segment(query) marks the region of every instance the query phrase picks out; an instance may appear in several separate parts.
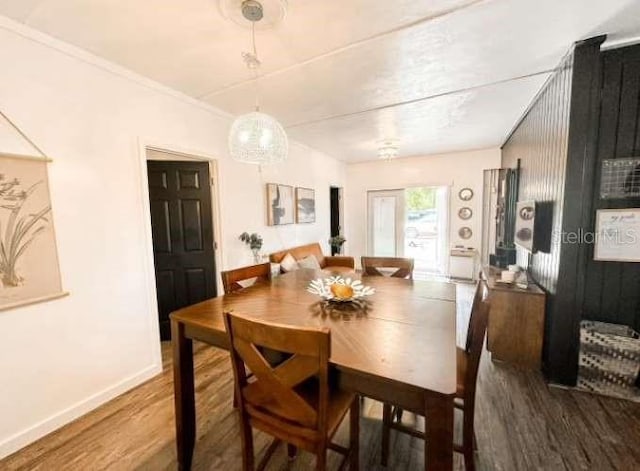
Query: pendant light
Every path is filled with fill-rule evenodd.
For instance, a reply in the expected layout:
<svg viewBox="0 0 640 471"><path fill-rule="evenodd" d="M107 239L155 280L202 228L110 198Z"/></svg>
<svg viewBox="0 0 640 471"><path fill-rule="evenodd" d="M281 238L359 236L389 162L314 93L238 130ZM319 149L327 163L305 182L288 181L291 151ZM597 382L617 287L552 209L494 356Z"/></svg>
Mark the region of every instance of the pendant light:
<svg viewBox="0 0 640 471"><path fill-rule="evenodd" d="M232 158L237 161L247 163L261 165L269 165L283 162L288 156L288 139L283 127L276 119L269 115L261 112L259 107L257 83L259 75L258 71L261 64L258 58L255 39L255 24L262 19L264 14L262 5L254 0L244 0L241 7L243 16L251 22L253 52L243 53L242 56L247 66L254 75L256 105L255 103L255 111L239 116L232 124L228 139L229 150Z"/></svg>
<svg viewBox="0 0 640 471"><path fill-rule="evenodd" d="M379 142L378 152L377 152L379 159L389 161L398 157L399 153L399 145L397 140L393 139L387 139Z"/></svg>

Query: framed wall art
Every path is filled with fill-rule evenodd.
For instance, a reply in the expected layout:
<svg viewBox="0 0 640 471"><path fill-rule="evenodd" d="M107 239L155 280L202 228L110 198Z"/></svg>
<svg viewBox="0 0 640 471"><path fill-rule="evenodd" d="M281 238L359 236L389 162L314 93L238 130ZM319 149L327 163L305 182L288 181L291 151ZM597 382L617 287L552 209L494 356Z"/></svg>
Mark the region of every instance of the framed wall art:
<svg viewBox="0 0 640 471"><path fill-rule="evenodd" d="M640 262L640 208L627 208L625 209L601 209L596 212L596 223L594 257L595 261Z"/></svg>
<svg viewBox="0 0 640 471"><path fill-rule="evenodd" d="M267 183L267 223L269 226L280 225L293 224L295 215L294 202L294 190L292 186L271 183Z"/></svg>
<svg viewBox="0 0 640 471"><path fill-rule="evenodd" d="M0 153L0 310L7 309L48 300L67 295L63 292L50 200L46 158Z"/></svg>
<svg viewBox="0 0 640 471"><path fill-rule="evenodd" d="M296 223L312 223L316 221L315 202L315 191L312 189L298 187L296 190Z"/></svg>

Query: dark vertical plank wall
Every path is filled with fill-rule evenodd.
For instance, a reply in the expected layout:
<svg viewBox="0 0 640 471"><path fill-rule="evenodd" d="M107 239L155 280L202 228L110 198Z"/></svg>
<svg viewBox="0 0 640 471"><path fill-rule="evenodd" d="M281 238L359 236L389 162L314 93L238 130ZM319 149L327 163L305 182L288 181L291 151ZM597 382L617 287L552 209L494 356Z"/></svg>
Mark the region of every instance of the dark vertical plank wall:
<svg viewBox="0 0 640 471"><path fill-rule="evenodd" d="M592 202L594 210L588 223L588 230L593 232L595 225L595 209L640 207L640 199L634 198L611 200L603 200L599 198L599 172L603 159L640 157L640 45L607 51L602 52L602 86L597 149L597 158L592 196ZM586 255L586 276L583 303L583 318L628 325L640 331L640 263L598 262L593 260L593 246L589 246Z"/></svg>
<svg viewBox="0 0 640 471"><path fill-rule="evenodd" d="M563 233L594 232L596 209L640 207L640 198L604 200L599 197L600 169L604 159L640 156L640 44L601 52L600 47L605 38L601 36L578 43L543 89L503 146L503 167L515 168L519 158L522 167L519 200L552 201L554 206L552 247L550 253L537 253L530 256L519 248L518 263L529 268L534 278L549 294L545 334L544 367L548 378L554 382L575 385L579 352L579 320L587 319L624 324L640 330L640 263L594 262L592 244L562 242L559 235Z"/></svg>
<svg viewBox="0 0 640 471"><path fill-rule="evenodd" d="M529 200L553 202L553 230L561 231L563 210L563 201L567 155L573 56L571 52L559 65L554 74L547 82L503 146L502 151L502 168L516 168L519 159L521 165L520 182L518 200L522 201ZM548 305L547 312L551 312L556 296L560 262L560 245L556 238L552 243L550 253L535 253L529 258L529 253L521 248L517 249L518 264L529 269L532 276L548 293ZM545 339L549 338L550 321L547 315ZM547 346L544 347L543 363L547 363Z"/></svg>

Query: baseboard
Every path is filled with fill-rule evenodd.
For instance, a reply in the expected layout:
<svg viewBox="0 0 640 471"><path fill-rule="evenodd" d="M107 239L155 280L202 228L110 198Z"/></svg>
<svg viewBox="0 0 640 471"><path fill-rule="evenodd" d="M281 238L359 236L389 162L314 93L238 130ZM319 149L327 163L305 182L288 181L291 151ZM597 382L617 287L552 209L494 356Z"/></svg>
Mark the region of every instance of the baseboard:
<svg viewBox="0 0 640 471"><path fill-rule="evenodd" d="M9 455L89 412L101 405L131 389L162 372L162 364L154 364L112 386L97 393L17 433L0 442L0 459Z"/></svg>

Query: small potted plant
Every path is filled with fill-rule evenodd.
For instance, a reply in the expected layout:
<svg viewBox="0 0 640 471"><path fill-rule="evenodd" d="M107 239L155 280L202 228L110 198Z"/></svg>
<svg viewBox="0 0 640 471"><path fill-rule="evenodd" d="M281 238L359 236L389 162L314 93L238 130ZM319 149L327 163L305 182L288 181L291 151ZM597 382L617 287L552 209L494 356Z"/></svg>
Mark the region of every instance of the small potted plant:
<svg viewBox="0 0 640 471"><path fill-rule="evenodd" d="M341 250L343 245L346 241L346 239L341 235L331 237L328 241L328 242L332 249L332 255L339 254L341 253Z"/></svg>
<svg viewBox="0 0 640 471"><path fill-rule="evenodd" d="M259 234L255 233L249 234L248 232L244 232L240 235L239 239L247 245L249 246L253 253L255 263L258 264L261 262L260 250L261 250L263 243L263 239Z"/></svg>

